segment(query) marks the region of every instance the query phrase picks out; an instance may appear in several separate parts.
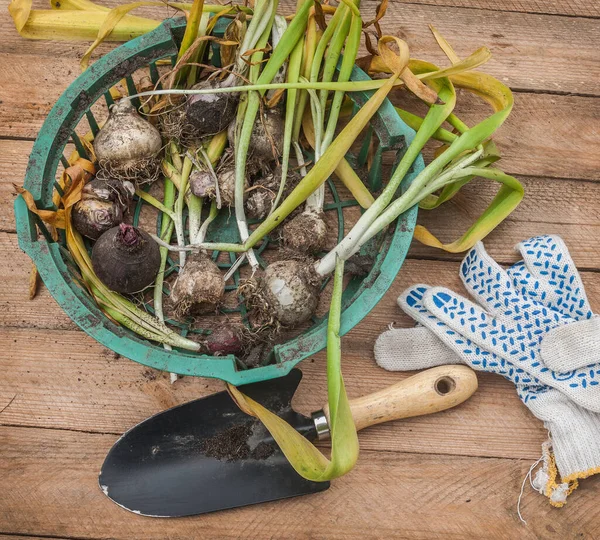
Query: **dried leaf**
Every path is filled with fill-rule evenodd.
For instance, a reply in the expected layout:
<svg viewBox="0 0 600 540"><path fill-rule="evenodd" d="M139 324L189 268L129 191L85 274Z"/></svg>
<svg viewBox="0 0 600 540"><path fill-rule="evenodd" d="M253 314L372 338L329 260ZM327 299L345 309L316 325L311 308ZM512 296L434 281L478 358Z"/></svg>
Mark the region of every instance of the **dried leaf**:
<svg viewBox="0 0 600 540"><path fill-rule="evenodd" d="M222 67L232 65L235 61L236 53L240 43L243 41L246 30L246 15L243 13L238 13L232 22L227 27L222 38L232 43L229 45L225 45L221 44L220 48L221 62Z"/></svg>
<svg viewBox="0 0 600 540"><path fill-rule="evenodd" d="M322 6L319 1L315 1L314 6L315 11L314 16L315 20L320 28L323 32L326 30L327 26Z"/></svg>
<svg viewBox="0 0 600 540"><path fill-rule="evenodd" d="M378 48L379 56L388 69L395 73L400 73L400 77L411 92L424 101L431 103L435 103L438 97L437 93L419 80L408 67L409 59L409 51L407 43L403 40L394 36L383 36L378 43ZM398 56L388 47L387 43L395 43L399 50Z"/></svg>
<svg viewBox="0 0 600 540"><path fill-rule="evenodd" d="M60 229L66 229L66 211L80 200L83 187L87 181L95 171L93 164L89 160L79 159L76 162L64 171L61 183L65 190L62 198L63 208L55 210L38 209L34 199L31 193L22 187L13 184L14 188L24 199L29 210L40 217L45 223Z"/></svg>
<svg viewBox="0 0 600 540"><path fill-rule="evenodd" d="M65 39L79 41L87 41L94 40L107 16L105 12L98 10L83 11L55 9L51 10L30 10L28 17L23 24L25 9L11 10L16 28L21 36L30 39L43 39L56 40ZM106 39L112 41L125 41L142 35L153 30L159 25L160 21L138 17L126 16L116 24L112 32ZM19 5L26 3L22 0L13 0L13 4Z"/></svg>
<svg viewBox="0 0 600 540"><path fill-rule="evenodd" d="M106 15L99 29L95 40L85 53L80 62L83 71L87 68L92 53L97 47L101 43L111 35L120 21L132 10L144 6L159 6L172 5L167 2L151 1L145 0L121 5L112 9ZM77 16L80 12L73 12ZM157 21L150 22L156 22L156 26L160 23Z"/></svg>
<svg viewBox="0 0 600 540"><path fill-rule="evenodd" d="M40 277L37 268L33 262L30 272L30 275L28 292L29 300L33 300L37 293L40 281Z"/></svg>
<svg viewBox="0 0 600 540"><path fill-rule="evenodd" d="M377 23L384 17L387 10L388 4L388 0L382 0L382 2L377 5L375 18L367 22L363 23L363 28L366 28ZM377 30L380 34L380 28L377 28Z"/></svg>
<svg viewBox="0 0 600 540"><path fill-rule="evenodd" d="M518 180L498 169L491 168L467 167L465 171L466 177L459 187L477 177L490 179L503 184L492 201L486 209L461 238L453 242L444 244L423 226L417 224L413 236L423 244L441 249L448 252L457 253L465 251L473 247L477 241L481 240L494 229L518 206L524 195L524 189Z"/></svg>
<svg viewBox="0 0 600 540"><path fill-rule="evenodd" d="M460 58L453 49L447 41L438 31L434 26L430 24L429 27L432 33L438 44L442 50L446 55L452 64L460 63Z"/></svg>
<svg viewBox="0 0 600 540"><path fill-rule="evenodd" d="M32 0L12 0L8 7L8 10L15 24L16 29L20 33L22 32L29 18L32 7Z"/></svg>

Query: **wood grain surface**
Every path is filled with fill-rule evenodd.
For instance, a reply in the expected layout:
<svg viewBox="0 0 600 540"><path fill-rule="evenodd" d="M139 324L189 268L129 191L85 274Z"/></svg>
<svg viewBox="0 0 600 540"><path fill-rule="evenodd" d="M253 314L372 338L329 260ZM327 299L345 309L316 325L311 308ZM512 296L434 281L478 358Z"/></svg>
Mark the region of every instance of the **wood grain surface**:
<svg viewBox="0 0 600 540"><path fill-rule="evenodd" d="M97 487L97 475L105 455L120 434L139 421L166 408L223 389L219 381L187 377L171 385L166 374L138 365L102 347L75 326L42 286L35 300L27 300L29 260L18 248L12 208L15 184L21 183L33 141L51 106L79 72L79 59L89 44L23 40L14 30L3 0L0 16L0 316L0 538L128 539L247 538L600 538L600 477L584 480L563 509L552 508L527 486L521 506L526 525L517 518L517 500L525 474L538 456L547 431L518 400L513 385L494 375L478 374L479 390L460 407L429 416L406 419L369 428L360 433L361 455L358 466L324 493L194 518L159 521L130 514L110 502ZM600 312L600 65L597 50L600 34L600 4L592 0L391 0L383 30L407 39L414 56L445 63L426 25L434 24L463 56L486 44L494 57L484 68L515 89L515 109L496 137L503 155L502 168L521 179L527 192L522 205L485 241L488 252L505 265L517 259L513 246L522 239L541 233L561 234L580 269L594 312ZM457 273L461 255L448 254L414 243L398 278L373 312L342 340L345 381L350 398L376 391L409 375L383 371L375 365L372 352L374 340L388 325L409 326L412 322L397 308L396 297L409 285L422 282L463 290ZM492 198L497 186L483 180L469 185L440 211L421 212L418 220L445 240L457 239ZM306 414L323 406L326 396L324 353L302 362L304 376L293 405ZM487 111L480 103L461 96L460 117L472 124ZM156 16L174 14L166 8L143 8ZM374 12L377 1L363 0L364 12ZM114 44L102 44L97 55L110 51ZM295 2L287 0L281 4L287 12ZM35 7L46 8L46 2L35 0Z"/></svg>

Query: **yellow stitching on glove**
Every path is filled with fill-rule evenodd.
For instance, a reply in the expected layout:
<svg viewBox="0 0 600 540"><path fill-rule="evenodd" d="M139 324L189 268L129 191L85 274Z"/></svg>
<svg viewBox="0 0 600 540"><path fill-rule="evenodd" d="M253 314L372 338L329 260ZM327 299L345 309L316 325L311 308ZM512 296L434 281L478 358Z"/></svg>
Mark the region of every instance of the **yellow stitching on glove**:
<svg viewBox="0 0 600 540"><path fill-rule="evenodd" d="M565 506L567 497L578 487L578 483L577 478L581 478L577 473L573 474L559 482L557 482L558 473L555 460L554 453L553 455L551 444L549 442L542 444L544 466L542 470L547 474L548 478L544 490L544 495L548 498L551 505L558 508ZM554 501L552 498L555 493L565 483L570 484L563 501ZM598 468L596 472L600 472L600 468Z"/></svg>

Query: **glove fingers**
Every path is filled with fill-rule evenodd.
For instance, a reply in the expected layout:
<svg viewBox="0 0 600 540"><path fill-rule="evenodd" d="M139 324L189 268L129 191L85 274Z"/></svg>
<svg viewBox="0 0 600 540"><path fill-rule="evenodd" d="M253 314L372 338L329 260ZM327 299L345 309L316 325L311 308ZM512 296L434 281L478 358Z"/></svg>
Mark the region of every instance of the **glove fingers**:
<svg viewBox="0 0 600 540"><path fill-rule="evenodd" d="M461 358L457 356L455 352L446 346L437 336L424 326L419 326L412 328L406 328L390 329L379 336L374 347L375 360L380 367L389 371L408 371L424 369L442 365L462 363Z"/></svg>
<svg viewBox="0 0 600 540"><path fill-rule="evenodd" d="M422 308L429 318L424 324L429 326L441 339L461 355L470 366L477 370L500 374L517 384L540 384L535 375L535 367L525 363L517 365L506 358L511 358L511 348L515 345L501 320L488 313L478 305L444 288L429 288L422 296ZM515 357L516 362L520 357Z"/></svg>
<svg viewBox="0 0 600 540"><path fill-rule="evenodd" d="M513 303L522 301L522 297L514 286L513 281L506 271L495 262L487 253L482 243L478 242L463 260L460 270L460 275L465 287L474 299L493 315L499 315Z"/></svg>
<svg viewBox="0 0 600 540"><path fill-rule="evenodd" d="M454 296L453 292L447 289L439 288L433 289L423 285L418 285L407 290L399 297L398 302L400 306L407 314L427 328L434 334L465 363L476 370L499 374L518 384L527 384L538 382L522 369L514 367L511 363L487 350L483 349L460 332L448 326L443 318L439 318L425 305L425 301L433 293L439 293L445 297ZM457 295L460 300L465 302L477 312L484 313L480 307Z"/></svg>
<svg viewBox="0 0 600 540"><path fill-rule="evenodd" d="M470 365L472 361L471 354L475 354L477 359L485 359L485 364L480 367L473 365L474 369L502 373L517 384L545 384L563 392L579 405L595 412L600 412L600 370L598 365L579 369L565 373L559 373L549 370L536 354L539 344L539 336L558 326L561 315L547 308L540 309L538 313L533 312L529 320L523 319L516 325L511 325L499 318L495 318L474 304L444 288L431 288L423 296L423 306L434 318L451 330L445 334L445 339L454 339L456 343L466 348L463 352L467 357Z"/></svg>
<svg viewBox="0 0 600 540"><path fill-rule="evenodd" d="M517 288L521 291L526 290L530 297L536 299L545 305L550 306L577 320L589 318L592 314L581 278L565 244L559 236L544 235L532 238L518 244L516 248L522 255L524 264L517 268L514 276Z"/></svg>

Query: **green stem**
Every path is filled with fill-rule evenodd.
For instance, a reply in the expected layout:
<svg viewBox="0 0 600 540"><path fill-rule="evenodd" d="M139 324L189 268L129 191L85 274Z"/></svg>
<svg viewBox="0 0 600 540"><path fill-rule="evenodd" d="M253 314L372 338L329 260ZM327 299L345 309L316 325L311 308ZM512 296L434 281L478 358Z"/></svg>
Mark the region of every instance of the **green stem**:
<svg viewBox="0 0 600 540"><path fill-rule="evenodd" d="M346 260L355 249L370 226L386 208L396 193L402 181L420 152L432 135L441 125L452 111L456 102L456 96L454 88L448 79L439 79L432 83L444 103L431 106L421 127L407 149L384 190L381 194L359 219L342 241L318 263L317 268L319 275L327 275L332 272L335 265L335 261L338 256ZM420 190L415 179L406 192L411 192L410 198Z"/></svg>
<svg viewBox="0 0 600 540"><path fill-rule="evenodd" d="M173 211L147 192L145 192L138 188L136 191L136 195L147 203L151 205L173 220L176 220L176 216Z"/></svg>
<svg viewBox="0 0 600 540"><path fill-rule="evenodd" d="M357 136L368 123L372 117L377 111L391 89L397 76L397 74L386 81L385 85L376 92L371 97L344 128L323 155L293 191L271 215L256 228L244 244L246 250L251 248L279 224L331 175L345 154L349 150Z"/></svg>
<svg viewBox="0 0 600 540"><path fill-rule="evenodd" d="M511 105L505 109L497 112L461 135L451 144L449 148L428 165L414 180L406 192L387 207L370 225L360 238L360 242L347 252L340 254L337 248L328 254L319 265L318 274L326 270L325 260L330 254L339 255L346 259L358 250L359 246L377 234L404 212L435 191L430 189L430 183L435 181L446 166L463 153L479 146L500 126L510 111ZM456 180L449 174L446 178L448 183ZM443 186L437 183L433 183L438 189Z"/></svg>
<svg viewBox="0 0 600 540"><path fill-rule="evenodd" d="M360 17L353 16L350 30L344 51L341 68L338 77L338 82L345 82L349 81L355 64L356 58L360 44L362 29L362 21ZM334 136L344 96L344 91L335 91L324 139L322 146L325 150L329 146Z"/></svg>
<svg viewBox="0 0 600 540"><path fill-rule="evenodd" d="M335 28L335 31L330 44L327 50L327 55L321 78L321 82L331 82L335 73L342 50L349 34L352 19L353 17L346 5L342 5L339 10L340 18L339 22ZM328 95L328 91L325 89L320 91L320 101L322 109L325 110ZM315 83L318 79L320 65L317 67L313 65L313 69L310 80Z"/></svg>
<svg viewBox="0 0 600 540"><path fill-rule="evenodd" d="M301 70L301 74L306 78L310 77L311 64L317 46L318 36L317 25L314 17L309 17L307 21L307 27L305 32L304 43L303 57ZM298 83L289 83L289 89L297 88L301 90L298 95L298 104L294 118L292 132L292 142L299 142L304 112L308 98L307 92L297 87Z"/></svg>
<svg viewBox="0 0 600 540"><path fill-rule="evenodd" d="M155 281L154 290L154 308L156 317L161 321L164 321L163 306L163 291L164 275L166 267L166 263L168 258L168 250L163 247L159 247L160 251L161 261L158 275ZM164 196L163 200L165 208L172 208L175 200L175 186L169 179L164 179ZM163 215L161 224L160 235L161 239L167 242L170 240L174 229L174 221L167 215Z"/></svg>
<svg viewBox="0 0 600 540"><path fill-rule="evenodd" d="M346 6L342 4L332 18L317 45L312 59L310 59L310 75L309 80L312 82L317 82L321 71L321 67L326 50L327 52L321 82L328 82L332 81L340 54L347 36L351 17ZM325 111L326 105L326 91L321 91L320 107L322 111ZM314 117L315 108L311 99L311 109ZM315 124L315 130L319 128ZM319 148L321 141L318 141Z"/></svg>
<svg viewBox="0 0 600 540"><path fill-rule="evenodd" d="M172 166L180 175L183 167L183 163L180 155L178 146L174 141L170 141L168 149L169 149L169 154Z"/></svg>
<svg viewBox="0 0 600 540"><path fill-rule="evenodd" d="M181 176L181 184L179 188L178 196L176 200L174 208L176 217L175 222L175 228L178 246L185 246L185 238L183 228L183 212L189 177L193 164L189 158L185 157L183 161L183 166ZM186 259L186 251L179 251L179 260L180 266L179 271L181 271L185 265Z"/></svg>
<svg viewBox="0 0 600 540"><path fill-rule="evenodd" d="M285 189L289 167L289 161L292 138L293 127L298 91L293 89L287 91L286 98L286 109L284 127L284 138L282 152L281 180L278 191L271 208L271 213L278 205ZM287 82L298 82L302 63L302 56L304 45L304 39L302 36L289 56L287 78Z"/></svg>

